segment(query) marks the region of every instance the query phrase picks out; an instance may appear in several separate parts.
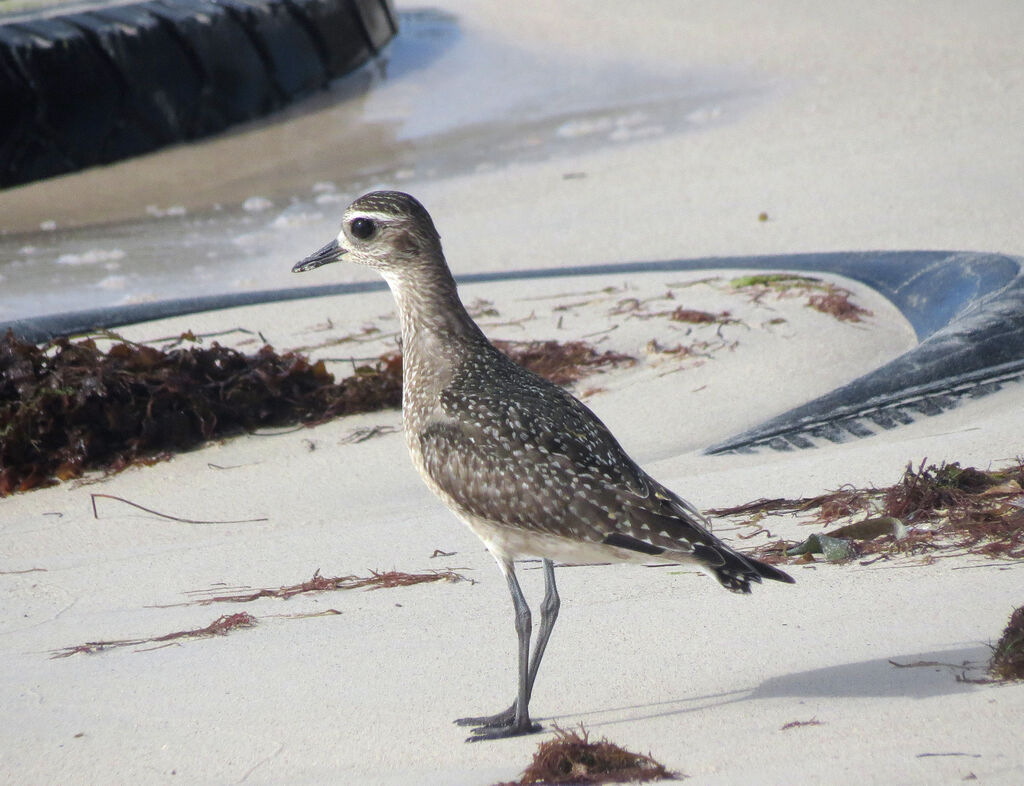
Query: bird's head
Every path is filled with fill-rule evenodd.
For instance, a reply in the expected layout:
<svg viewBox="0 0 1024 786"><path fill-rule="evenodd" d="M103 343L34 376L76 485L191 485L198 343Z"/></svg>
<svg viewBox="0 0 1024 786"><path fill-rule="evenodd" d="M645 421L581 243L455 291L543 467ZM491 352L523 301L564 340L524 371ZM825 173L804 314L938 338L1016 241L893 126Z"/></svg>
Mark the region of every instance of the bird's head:
<svg viewBox="0 0 1024 786"><path fill-rule="evenodd" d="M343 259L375 268L388 278L392 276L404 277L422 265L436 265L441 256L440 238L428 213L416 199L405 193L394 191L375 191L359 197L345 211L338 236L322 248L294 265L293 272L303 272Z"/></svg>

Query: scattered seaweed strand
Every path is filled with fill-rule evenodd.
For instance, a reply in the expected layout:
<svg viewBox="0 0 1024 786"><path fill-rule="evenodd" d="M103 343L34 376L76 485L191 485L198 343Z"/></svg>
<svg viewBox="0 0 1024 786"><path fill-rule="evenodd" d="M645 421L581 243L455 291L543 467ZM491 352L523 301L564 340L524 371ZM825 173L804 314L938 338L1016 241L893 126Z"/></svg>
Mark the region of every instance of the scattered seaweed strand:
<svg viewBox="0 0 1024 786"><path fill-rule="evenodd" d="M193 524L237 524L269 521L266 517L242 520L199 520L183 518L159 512L118 496L101 493L91 493L91 501L94 518L99 519L96 500L102 498L118 501L158 517L182 523Z"/></svg>
<svg viewBox="0 0 1024 786"><path fill-rule="evenodd" d="M208 625L202 628L174 632L155 637L90 642L51 651L51 659L64 658L77 654L92 654L115 648L135 646L150 643L169 643L180 639L203 638L225 635L233 630L256 626L257 620L245 611L221 616Z"/></svg>
<svg viewBox="0 0 1024 786"><path fill-rule="evenodd" d="M318 568L311 579L294 585L235 592L197 600L191 602L203 605L221 602L250 602L267 597L287 599L299 594L365 588L370 590L408 586L423 583L442 581L454 582L465 581L475 582L451 569L435 570L422 573L409 573L398 571L372 571L370 576L362 577L353 575L337 577L323 577ZM204 594L209 591L201 590L191 594Z"/></svg>

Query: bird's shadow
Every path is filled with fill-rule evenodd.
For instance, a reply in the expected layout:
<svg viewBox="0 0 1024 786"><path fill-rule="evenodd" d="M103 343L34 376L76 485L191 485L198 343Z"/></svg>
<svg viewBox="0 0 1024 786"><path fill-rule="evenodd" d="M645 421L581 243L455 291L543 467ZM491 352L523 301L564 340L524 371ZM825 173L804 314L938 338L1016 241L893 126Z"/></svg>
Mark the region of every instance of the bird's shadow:
<svg viewBox="0 0 1024 786"><path fill-rule="evenodd" d="M729 704L759 699L809 697L821 697L838 699L884 697L923 699L978 690L991 652L990 647L976 645L912 654L904 654L804 671L768 678L753 688L609 708L595 709L547 719L556 722L584 719L588 728L700 711Z"/></svg>

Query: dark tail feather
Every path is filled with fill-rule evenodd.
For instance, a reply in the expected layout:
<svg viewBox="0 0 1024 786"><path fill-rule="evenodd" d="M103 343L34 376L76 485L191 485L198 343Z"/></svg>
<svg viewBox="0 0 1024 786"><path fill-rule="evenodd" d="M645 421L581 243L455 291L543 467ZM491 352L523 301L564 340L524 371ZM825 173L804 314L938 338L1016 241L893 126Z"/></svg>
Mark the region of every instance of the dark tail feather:
<svg viewBox="0 0 1024 786"><path fill-rule="evenodd" d="M795 583L794 579L786 573L772 566L750 557L722 548L715 548L703 545L699 545L694 548L693 555L704 563L726 589L737 593L750 594L752 582L760 583L762 578L787 583Z"/></svg>

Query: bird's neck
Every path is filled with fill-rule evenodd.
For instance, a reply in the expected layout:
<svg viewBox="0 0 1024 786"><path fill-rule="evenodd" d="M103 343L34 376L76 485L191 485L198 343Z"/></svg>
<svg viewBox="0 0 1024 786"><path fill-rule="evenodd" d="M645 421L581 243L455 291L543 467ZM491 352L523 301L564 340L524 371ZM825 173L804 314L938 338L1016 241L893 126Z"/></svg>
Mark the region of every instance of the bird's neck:
<svg viewBox="0 0 1024 786"><path fill-rule="evenodd" d="M438 369L457 365L466 354L486 339L466 310L458 296L455 281L446 267L417 270L415 276L399 278L386 277L396 301L401 325L403 355L407 382L410 371L424 365Z"/></svg>

